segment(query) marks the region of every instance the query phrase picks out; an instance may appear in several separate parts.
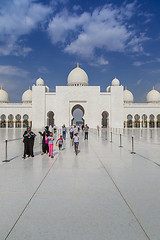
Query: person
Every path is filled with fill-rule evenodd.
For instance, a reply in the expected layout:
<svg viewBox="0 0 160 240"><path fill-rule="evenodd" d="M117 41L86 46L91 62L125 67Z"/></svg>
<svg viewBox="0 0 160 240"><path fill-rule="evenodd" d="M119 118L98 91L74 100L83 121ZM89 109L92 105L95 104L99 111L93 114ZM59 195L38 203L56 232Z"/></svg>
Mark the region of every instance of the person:
<svg viewBox="0 0 160 240"><path fill-rule="evenodd" d="M46 126L44 132L43 133L39 131L39 134L43 137L42 140L42 154L41 155L45 154L46 152L46 155L49 151L48 140L47 139L49 135L48 126Z"/></svg>
<svg viewBox="0 0 160 240"><path fill-rule="evenodd" d="M64 141L66 138L66 130L65 123L62 127L62 132Z"/></svg>
<svg viewBox="0 0 160 240"><path fill-rule="evenodd" d="M59 150L61 150L62 149L63 139L61 134L60 138L56 141L56 145L58 143Z"/></svg>
<svg viewBox="0 0 160 240"><path fill-rule="evenodd" d="M80 131L80 125L77 126L78 132Z"/></svg>
<svg viewBox="0 0 160 240"><path fill-rule="evenodd" d="M74 135L72 143L72 145L74 145L75 152L76 156L78 153L79 139L78 132L75 132Z"/></svg>
<svg viewBox="0 0 160 240"><path fill-rule="evenodd" d="M56 133L57 129L56 125L54 125L53 127L54 135Z"/></svg>
<svg viewBox="0 0 160 240"><path fill-rule="evenodd" d="M85 135L84 140L87 139L88 141L88 132L89 128L87 124L86 124L84 128L84 131Z"/></svg>
<svg viewBox="0 0 160 240"><path fill-rule="evenodd" d="M23 135L24 139L23 138L24 146L24 152L23 159L27 158L26 157L27 154L29 158L30 156L34 157L33 149L35 136L36 136L35 133L34 134L31 130L31 127L27 127L27 129L24 133Z"/></svg>
<svg viewBox="0 0 160 240"><path fill-rule="evenodd" d="M49 153L49 157L50 155L52 159L54 157L53 154L53 140L54 142L53 134L51 131L49 137L48 135L48 139Z"/></svg>
<svg viewBox="0 0 160 240"><path fill-rule="evenodd" d="M99 136L99 125L97 125L97 130Z"/></svg>
<svg viewBox="0 0 160 240"><path fill-rule="evenodd" d="M73 139L74 131L73 127L71 125L70 130L70 135L71 141Z"/></svg>
<svg viewBox="0 0 160 240"><path fill-rule="evenodd" d="M49 132L53 132L53 129L51 125L49 127Z"/></svg>

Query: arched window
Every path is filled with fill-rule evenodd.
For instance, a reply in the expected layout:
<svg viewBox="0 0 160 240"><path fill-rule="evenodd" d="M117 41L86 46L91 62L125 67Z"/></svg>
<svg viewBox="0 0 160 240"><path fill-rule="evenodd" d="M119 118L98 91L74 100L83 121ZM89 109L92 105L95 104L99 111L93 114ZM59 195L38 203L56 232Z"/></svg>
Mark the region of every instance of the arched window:
<svg viewBox="0 0 160 240"><path fill-rule="evenodd" d="M130 113L127 117L127 128L132 128L132 120L133 118L131 114Z"/></svg>
<svg viewBox="0 0 160 240"><path fill-rule="evenodd" d="M17 128L21 128L21 115L19 114L17 114L15 118L16 119L15 124L16 129Z"/></svg>
<svg viewBox="0 0 160 240"><path fill-rule="evenodd" d="M8 128L13 128L13 118L14 118L12 114L11 113L8 117Z"/></svg>

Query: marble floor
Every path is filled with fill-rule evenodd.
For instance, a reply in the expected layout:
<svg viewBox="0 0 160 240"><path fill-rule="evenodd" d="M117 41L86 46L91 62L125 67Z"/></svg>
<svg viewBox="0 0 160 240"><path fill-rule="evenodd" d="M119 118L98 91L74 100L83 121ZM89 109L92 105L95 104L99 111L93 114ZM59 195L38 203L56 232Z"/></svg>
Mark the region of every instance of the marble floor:
<svg viewBox="0 0 160 240"><path fill-rule="evenodd" d="M76 157L70 140L68 135L61 152L58 151L57 147L54 147L54 158L52 159L45 155L40 155L41 149L41 140L38 134L36 139L34 151L36 156L22 160L23 148L23 144L22 139L10 142L8 142L8 157L9 162L4 162L5 158L5 139L13 139L22 137L23 130L13 129L6 130L0 128L0 149L1 153L0 160L0 240L84 240L160 240L160 140L160 130L152 129L146 129L142 130L138 129L120 131L117 129L112 130L112 143L111 140L111 133L104 130L98 134L96 130L90 129L88 140L84 140L84 136L80 132L80 139L79 152ZM132 148L131 137L134 136L134 150L136 154L131 154ZM120 133L122 138L120 144Z"/></svg>

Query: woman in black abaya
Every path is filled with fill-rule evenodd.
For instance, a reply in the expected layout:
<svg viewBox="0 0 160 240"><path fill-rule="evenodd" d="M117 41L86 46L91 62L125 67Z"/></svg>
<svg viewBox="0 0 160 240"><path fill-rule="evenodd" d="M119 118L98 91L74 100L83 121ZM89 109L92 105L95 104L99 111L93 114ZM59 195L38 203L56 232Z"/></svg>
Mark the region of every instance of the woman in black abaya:
<svg viewBox="0 0 160 240"><path fill-rule="evenodd" d="M24 146L24 153L23 157L25 160L26 156L27 154L29 158L30 156L34 157L33 151L34 141L36 135L31 131L31 127L27 127L27 129L24 133L23 135L24 139L23 138Z"/></svg>

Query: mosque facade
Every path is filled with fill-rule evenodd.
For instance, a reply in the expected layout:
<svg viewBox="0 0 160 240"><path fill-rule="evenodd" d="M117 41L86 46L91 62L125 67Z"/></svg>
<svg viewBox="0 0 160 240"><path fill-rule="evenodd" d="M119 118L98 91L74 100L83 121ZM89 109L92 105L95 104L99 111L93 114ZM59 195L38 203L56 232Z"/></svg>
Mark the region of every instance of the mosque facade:
<svg viewBox="0 0 160 240"><path fill-rule="evenodd" d="M106 88L106 92L100 92L100 86L88 86L88 77L85 71L78 66L69 73L67 81L68 81L67 86L57 86L55 92L50 92L49 87L46 86L42 78L38 78L35 85L23 93L22 98L22 103L10 103L7 92L1 88L0 93L0 128L23 128L27 126L31 126L35 129L41 129L46 125L55 125L60 128L64 124L68 126L72 125L74 120L73 113L76 109L80 109L83 114L82 120L83 124L87 123L89 127L94 128L98 126L106 128L160 128L160 93L153 88L146 96L146 103L134 103L133 94L122 86L117 78L113 78L111 85Z"/></svg>

